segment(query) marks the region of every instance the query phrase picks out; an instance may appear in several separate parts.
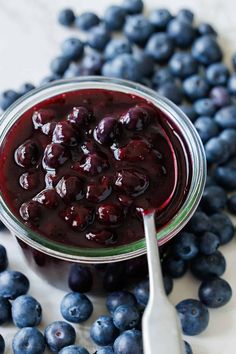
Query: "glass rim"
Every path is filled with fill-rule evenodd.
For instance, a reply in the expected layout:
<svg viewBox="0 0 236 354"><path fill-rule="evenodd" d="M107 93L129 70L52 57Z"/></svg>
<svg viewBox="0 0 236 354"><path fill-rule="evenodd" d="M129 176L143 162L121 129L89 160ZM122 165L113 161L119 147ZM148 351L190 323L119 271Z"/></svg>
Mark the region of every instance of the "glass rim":
<svg viewBox="0 0 236 354"><path fill-rule="evenodd" d="M36 104L43 101L48 98L53 97L66 92L88 89L103 89L133 94L141 97L151 102L165 113L184 134L184 140L188 148L192 166L192 172L191 181L188 193L184 202L178 211L168 224L161 228L157 233L158 244L162 245L168 241L180 231L184 227L191 217L196 209L202 196L206 178L206 160L203 145L197 132L194 126L187 116L173 103L166 98L160 96L155 91L140 84L124 80L112 78L95 76L87 76L79 78L56 81L33 90L19 99L4 112L1 119L0 130L0 147L2 144L6 135L11 127L23 113ZM0 190L0 217L4 223L16 237L35 249L39 251L60 259L84 263L105 263L124 260L140 256L146 253L146 249L145 238L129 244L115 247L93 248L83 248L72 246L68 246L48 239L24 225L13 213L8 207Z"/></svg>

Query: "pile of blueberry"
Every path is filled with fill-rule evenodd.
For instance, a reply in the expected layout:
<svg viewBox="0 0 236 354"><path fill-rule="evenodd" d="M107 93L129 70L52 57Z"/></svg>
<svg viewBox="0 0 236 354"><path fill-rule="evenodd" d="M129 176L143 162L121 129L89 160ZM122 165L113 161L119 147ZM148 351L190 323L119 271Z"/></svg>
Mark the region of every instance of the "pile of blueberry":
<svg viewBox="0 0 236 354"><path fill-rule="evenodd" d="M232 193L236 188L236 73L232 73L222 62L223 53L217 41L217 33L211 25L204 23L194 26L194 14L189 9L181 9L175 17L166 9L155 9L147 18L143 14L143 0L124 0L120 6L111 6L106 10L102 19L93 13L87 12L78 16L70 9L61 10L58 20L60 24L69 27L75 27L87 33L87 40L83 41L76 37L66 39L61 46L61 54L50 63L51 74L42 80L43 84L59 79L87 75L103 75L127 79L139 82L150 87L179 105L194 124L204 144L208 165L208 174L206 186L199 208L181 234L163 248L162 264L166 293L170 293L173 287L173 279L182 277L189 268L193 275L201 281L197 299L182 300L176 307L180 318L184 335L197 335L206 329L209 321L209 308L217 308L226 304L232 296L232 290L227 281L221 278L226 268L225 258L218 248L230 242L234 238L235 229L229 217L223 211L227 209L231 214L236 214L236 194ZM63 354L89 354L86 349L74 344L76 336L75 330L68 322L58 321L51 324L46 328L44 336L35 328L41 322L42 310L37 300L26 294L29 288L29 281L24 275L18 272L7 270L7 257L5 248L0 247L0 325L12 319L15 325L20 328L13 341L13 350L15 354L43 353L47 344L51 351ZM101 349L97 350L96 354L142 354L141 316L149 298L149 282L145 279L128 292L122 289L108 295L107 306L110 316L100 316L93 324L90 331L91 338ZM61 313L65 320L74 323L81 323L89 318L93 310L92 303L85 294L71 292L64 297L61 303ZM10 90L3 92L0 96L0 106L4 111L19 97L35 87L27 82L18 91ZM4 340L0 336L0 353L4 353ZM236 54L231 61L236 72ZM185 343L187 353L192 354L190 345ZM118 31L120 35L111 36Z"/></svg>

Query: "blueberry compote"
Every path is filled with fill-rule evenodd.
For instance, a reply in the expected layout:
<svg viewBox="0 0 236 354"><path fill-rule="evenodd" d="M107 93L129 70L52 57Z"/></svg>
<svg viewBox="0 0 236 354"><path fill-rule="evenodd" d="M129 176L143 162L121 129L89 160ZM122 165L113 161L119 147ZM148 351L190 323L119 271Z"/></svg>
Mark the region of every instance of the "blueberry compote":
<svg viewBox="0 0 236 354"><path fill-rule="evenodd" d="M24 113L11 128L1 148L1 168L0 181L1 191L7 204L23 223L46 238L72 246L89 247L109 247L127 244L143 238L142 211L151 208L157 208L156 218L157 230L169 222L184 202L188 189L191 173L183 136L171 123L167 115L152 104L139 96L100 89L91 89L65 93L41 102Z"/></svg>

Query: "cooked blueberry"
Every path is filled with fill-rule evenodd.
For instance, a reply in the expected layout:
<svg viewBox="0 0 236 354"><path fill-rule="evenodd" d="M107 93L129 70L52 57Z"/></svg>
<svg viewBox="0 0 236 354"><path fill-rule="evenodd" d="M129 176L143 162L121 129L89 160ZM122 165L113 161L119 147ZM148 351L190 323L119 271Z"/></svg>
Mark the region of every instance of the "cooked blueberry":
<svg viewBox="0 0 236 354"><path fill-rule="evenodd" d="M230 212L230 213L235 214L236 214L236 194L234 194L230 196L228 200L228 208Z"/></svg>
<svg viewBox="0 0 236 354"><path fill-rule="evenodd" d="M59 56L55 58L51 61L50 67L53 74L59 75L63 75L68 68L69 67L70 59L64 56Z"/></svg>
<svg viewBox="0 0 236 354"><path fill-rule="evenodd" d="M205 78L205 77L198 75L193 75L189 77L183 82L183 89L186 96L186 97L192 101L194 101L198 99L203 98L208 95L209 90L209 86Z"/></svg>
<svg viewBox="0 0 236 354"><path fill-rule="evenodd" d="M69 202L82 199L83 195L83 183L82 181L79 177L75 176L65 176L60 179L60 180L55 187L56 191L59 195L64 201Z"/></svg>
<svg viewBox="0 0 236 354"><path fill-rule="evenodd" d="M86 31L99 24L100 20L98 16L95 13L91 12L85 12L83 13L77 17L76 18L75 22L75 26L81 29L82 30Z"/></svg>
<svg viewBox="0 0 236 354"><path fill-rule="evenodd" d="M199 288L199 299L207 306L211 308L217 308L223 306L230 301L230 300L232 296L232 290L229 284L226 280L216 277L213 278L208 280L203 281L200 287Z"/></svg>
<svg viewBox="0 0 236 354"><path fill-rule="evenodd" d="M71 293L66 294L63 298L61 302L60 309L63 318L70 322L77 323L81 323L87 320L91 315L93 311L93 307L92 303L89 298L85 295L80 293L75 292L71 292Z"/></svg>
<svg viewBox="0 0 236 354"><path fill-rule="evenodd" d="M115 188L120 191L128 195L129 196L136 197L144 193L144 191L148 188L149 184L149 180L147 176L138 171L130 169L131 170L122 170L119 172L117 174L115 182Z"/></svg>
<svg viewBox="0 0 236 354"><path fill-rule="evenodd" d="M213 253L217 250L220 245L220 239L217 234L216 234L212 232L208 231L209 232L205 232L201 237L199 241L199 248L201 253L205 255L209 255Z"/></svg>
<svg viewBox="0 0 236 354"><path fill-rule="evenodd" d="M100 181L100 183L91 183L87 185L86 199L90 201L91 202L98 203L105 200L111 193L112 192L112 188L109 181L109 178L108 178L104 176Z"/></svg>
<svg viewBox="0 0 236 354"><path fill-rule="evenodd" d="M12 318L15 325L20 328L27 327L34 327L38 326L41 321L42 317L42 310L41 306L37 300L31 296L29 295L21 295L14 300L12 304Z"/></svg>
<svg viewBox="0 0 236 354"><path fill-rule="evenodd" d="M0 244L0 272L4 271L8 266L8 259L7 252L4 246Z"/></svg>
<svg viewBox="0 0 236 354"><path fill-rule="evenodd" d="M143 308L145 308L148 302L149 298L149 279L142 281L135 286L134 290L134 294L139 305Z"/></svg>
<svg viewBox="0 0 236 354"><path fill-rule="evenodd" d="M19 166L28 168L33 166L36 165L38 158L39 153L37 144L34 142L30 140L27 140L15 150L14 158L15 156L15 161Z"/></svg>
<svg viewBox="0 0 236 354"><path fill-rule="evenodd" d="M5 348L5 343L4 339L0 333L0 354L4 354Z"/></svg>
<svg viewBox="0 0 236 354"><path fill-rule="evenodd" d="M125 39L121 38L114 38L108 43L105 49L105 53L104 53L106 60L110 60L114 59L118 55L126 53L127 54L131 54L132 52L132 47L129 41Z"/></svg>
<svg viewBox="0 0 236 354"><path fill-rule="evenodd" d="M76 337L76 333L74 328L68 323L64 321L55 321L46 327L44 334L46 342L49 348L52 352L57 352L61 350L64 347L74 344Z"/></svg>
<svg viewBox="0 0 236 354"><path fill-rule="evenodd" d="M107 225L115 225L120 224L123 220L123 213L122 209L118 204L112 203L110 204L102 204L98 207L97 212L97 218L100 223Z"/></svg>
<svg viewBox="0 0 236 354"><path fill-rule="evenodd" d="M208 141L205 146L205 150L207 161L210 163L216 163L218 164L226 162L229 159L230 155L230 143L218 137L214 137L209 140Z"/></svg>
<svg viewBox="0 0 236 354"><path fill-rule="evenodd" d="M218 235L220 240L220 242L222 245L227 243L231 241L234 236L235 231L234 226L229 216L223 213L217 213L211 216L212 227L212 231Z"/></svg>
<svg viewBox="0 0 236 354"><path fill-rule="evenodd" d="M185 48L189 47L192 43L195 37L195 31L190 23L186 22L187 21L182 21L178 19L174 19L169 22L169 23L167 27L167 32L170 37L174 40L175 44L181 48Z"/></svg>
<svg viewBox="0 0 236 354"><path fill-rule="evenodd" d="M87 42L90 47L94 49L99 51L103 51L107 44L110 40L110 34L109 32L104 26L100 25L99 26L93 27L90 31L88 35Z"/></svg>
<svg viewBox="0 0 236 354"><path fill-rule="evenodd" d="M6 270L0 273L0 296L5 298L8 299L13 300L18 297L18 296L23 295L28 292L29 286L29 281L27 277L23 274L21 272L15 271Z"/></svg>
<svg viewBox="0 0 236 354"><path fill-rule="evenodd" d="M168 9L164 8L160 8L153 11L152 12L149 17L149 21L154 25L156 30L160 31L165 30L168 24L172 18L172 16Z"/></svg>
<svg viewBox="0 0 236 354"><path fill-rule="evenodd" d="M19 210L20 215L24 221L36 221L40 218L41 214L41 209L39 203L38 203L35 201L31 200L22 204Z"/></svg>
<svg viewBox="0 0 236 354"><path fill-rule="evenodd" d="M124 126L129 130L139 131L145 129L148 125L150 122L151 118L153 118L153 113L151 109L147 106L146 108L144 105L138 105L136 106L131 108L125 113L121 116L120 121L122 124Z"/></svg>
<svg viewBox="0 0 236 354"><path fill-rule="evenodd" d="M232 128L236 129L236 106L232 105L221 108L218 112L217 112L214 118L217 123L221 127L224 129L227 128Z"/></svg>
<svg viewBox="0 0 236 354"><path fill-rule="evenodd" d="M161 32L160 33L156 33L151 36L147 43L145 48L145 52L153 58L156 62L161 64L167 62L172 55L174 51L174 47L173 40L169 37L167 33Z"/></svg>
<svg viewBox="0 0 236 354"><path fill-rule="evenodd" d="M99 174L103 171L107 169L109 166L107 159L101 154L96 153L92 153L83 157L80 162L77 162L73 165L73 169L79 172L86 174L90 174L91 176L95 176Z"/></svg>
<svg viewBox="0 0 236 354"><path fill-rule="evenodd" d="M153 86L156 90L158 88L163 84L169 82L174 82L174 77L169 67L163 67L156 69L152 78L152 82Z"/></svg>
<svg viewBox="0 0 236 354"><path fill-rule="evenodd" d="M92 231L86 234L86 239L92 241L93 241L99 244L107 246L114 245L116 242L117 244L117 238L118 240L116 233L113 231L111 231L103 229L104 230L96 231Z"/></svg>
<svg viewBox="0 0 236 354"><path fill-rule="evenodd" d="M176 308L179 315L180 320L182 328L184 334L192 336L197 335L204 331L207 327L209 322L209 312L207 308L204 304L197 300L193 299L186 299L177 304Z"/></svg>
<svg viewBox="0 0 236 354"><path fill-rule="evenodd" d="M84 230L93 222L94 218L93 211L90 209L86 207L78 205L74 205L70 206L61 212L61 216L74 230L79 232Z"/></svg>
<svg viewBox="0 0 236 354"><path fill-rule="evenodd" d="M192 233L201 234L207 231L210 231L212 226L211 223L210 219L205 213L200 211L196 211L190 220L188 226Z"/></svg>
<svg viewBox="0 0 236 354"><path fill-rule="evenodd" d="M125 161L133 162L134 161L142 161L147 157L150 152L151 149L149 145L145 140L139 139L129 141L123 148L118 149L114 151L115 158L118 160Z"/></svg>
<svg viewBox="0 0 236 354"><path fill-rule="evenodd" d="M192 349L189 343L185 341L184 340L184 345L186 353L187 354L193 354Z"/></svg>
<svg viewBox="0 0 236 354"><path fill-rule="evenodd" d="M198 246L198 242L197 238L194 234L186 232L181 232L176 238L174 243L172 247L173 252L179 257L184 260L188 260L193 258L197 255L199 250Z"/></svg>
<svg viewBox="0 0 236 354"><path fill-rule="evenodd" d="M133 294L127 291L121 290L123 291L118 291L110 293L107 297L106 301L106 305L109 312L113 315L115 309L122 305L129 305L136 306L137 304L137 302Z"/></svg>
<svg viewBox="0 0 236 354"><path fill-rule="evenodd" d="M195 100L194 106L195 110L199 116L213 116L216 111L216 107L212 99L207 98L203 98L196 101Z"/></svg>
<svg viewBox="0 0 236 354"><path fill-rule="evenodd" d="M113 347L111 346L106 346L104 347L100 348L93 354L114 354Z"/></svg>
<svg viewBox="0 0 236 354"><path fill-rule="evenodd" d="M190 24L192 24L194 19L194 15L192 11L189 9L184 8L180 10L177 15L177 19L181 21L186 22Z"/></svg>
<svg viewBox="0 0 236 354"><path fill-rule="evenodd" d="M203 210L209 214L209 213L213 213L221 210L225 208L227 203L227 195L224 189L218 186L212 186L205 188L201 202L201 206Z"/></svg>
<svg viewBox="0 0 236 354"><path fill-rule="evenodd" d="M67 118L67 119L70 123L75 125L75 127L79 127L78 128L86 126L90 121L92 117L92 114L86 107L80 106L76 107L73 107L73 108L72 112L70 112Z"/></svg>
<svg viewBox="0 0 236 354"><path fill-rule="evenodd" d="M58 123L57 123L53 132L52 138L52 142L55 143L63 144L69 146L76 146L78 142L76 132L70 123L65 121L63 121Z"/></svg>
<svg viewBox="0 0 236 354"><path fill-rule="evenodd" d="M172 278L174 279L182 277L186 272L188 267L187 266L187 262L183 259L176 255L171 255L166 256L162 263L164 272ZM183 251L182 254L184 253Z"/></svg>
<svg viewBox="0 0 236 354"><path fill-rule="evenodd" d="M199 117L194 123L195 127L196 128L201 139L203 143L205 143L212 138L218 135L219 131L219 127L217 123L211 118L206 116L201 116L203 117Z"/></svg>
<svg viewBox="0 0 236 354"><path fill-rule="evenodd" d="M171 58L169 62L170 68L173 74L177 77L182 78L182 79L197 73L198 71L198 64L191 54L192 53L184 52L176 52Z"/></svg>
<svg viewBox="0 0 236 354"><path fill-rule="evenodd" d="M97 319L92 325L90 329L90 334L91 338L96 344L100 346L104 346L112 344L119 333L118 329L115 326L113 322L112 317L108 316L101 316L97 318Z"/></svg>
<svg viewBox="0 0 236 354"><path fill-rule="evenodd" d="M43 190L34 197L33 200L42 205L50 209L56 209L59 204L59 198L55 190L53 189L46 189L44 190Z"/></svg>
<svg viewBox="0 0 236 354"><path fill-rule="evenodd" d="M103 19L106 25L109 30L118 30L122 29L123 25L124 25L126 13L124 9L122 7L115 5L113 5L109 7L105 10L104 17Z"/></svg>
<svg viewBox="0 0 236 354"><path fill-rule="evenodd" d="M14 354L43 354L44 352L46 347L45 340L42 334L37 328L33 327L25 327L18 331L13 338L12 347Z"/></svg>
<svg viewBox="0 0 236 354"><path fill-rule="evenodd" d="M198 33L200 36L209 35L217 36L217 34L215 30L212 26L213 25L211 25L207 23L200 23L197 29Z"/></svg>
<svg viewBox="0 0 236 354"><path fill-rule="evenodd" d="M103 56L99 53L94 51L85 55L82 61L81 62L81 69L83 74L86 75L96 75L101 73L102 66L104 61L103 58Z"/></svg>
<svg viewBox="0 0 236 354"><path fill-rule="evenodd" d="M71 26L73 23L75 19L75 16L73 10L69 8L68 8L60 11L58 17L58 22L62 25L67 26Z"/></svg>
<svg viewBox="0 0 236 354"><path fill-rule="evenodd" d="M40 109L35 111L32 116L32 121L35 129L39 129L43 127L43 125L52 121L56 118L56 114L55 111L49 108L47 109Z"/></svg>
<svg viewBox="0 0 236 354"><path fill-rule="evenodd" d="M195 110L194 106L190 105L182 104L184 105L180 105L179 107L192 122L194 122L196 120L197 116L197 114Z"/></svg>
<svg viewBox="0 0 236 354"><path fill-rule="evenodd" d="M142 15L136 15L127 18L124 28L124 33L127 38L132 42L138 45L144 45L146 42L150 37L154 31L154 26L150 23L148 19Z"/></svg>
<svg viewBox="0 0 236 354"><path fill-rule="evenodd" d="M134 14L141 13L143 9L144 5L142 0L123 0L122 5L127 14Z"/></svg>
<svg viewBox="0 0 236 354"><path fill-rule="evenodd" d="M180 86L173 82L168 82L159 86L158 91L157 91L160 95L165 97L172 101L173 102L178 105L182 103L183 97L182 89Z"/></svg>
<svg viewBox="0 0 236 354"><path fill-rule="evenodd" d="M92 273L91 272L89 268L89 267L76 264L73 264L70 268L69 274L68 283L69 288L73 291L82 293L90 291L92 287L93 281Z"/></svg>
<svg viewBox="0 0 236 354"><path fill-rule="evenodd" d="M128 330L119 335L116 339L113 346L114 350L115 353L120 354L120 353L125 354L142 354L143 352L142 338L142 334L141 331L134 329L130 330Z"/></svg>
<svg viewBox="0 0 236 354"><path fill-rule="evenodd" d="M206 76L209 83L210 84L213 86L217 86L226 85L227 82L229 77L229 70L224 63L213 63L207 68L206 72Z"/></svg>
<svg viewBox="0 0 236 354"><path fill-rule="evenodd" d="M64 146L58 143L54 143L47 145L44 152L43 163L45 169L55 169L62 165L68 160L70 156L69 153Z"/></svg>
<svg viewBox="0 0 236 354"><path fill-rule="evenodd" d="M142 72L143 80L147 80L145 81L143 81L146 86L152 87L151 81L150 83L148 79L148 77L149 79L152 75L154 71L155 65L153 58L149 55L142 51L141 51L134 53L134 56L137 61L140 65L141 70Z"/></svg>
<svg viewBox="0 0 236 354"><path fill-rule="evenodd" d="M11 304L9 300L1 296L0 297L0 325L4 324L5 323L10 321L12 317L11 316ZM0 352L1 354L1 349Z"/></svg>
<svg viewBox="0 0 236 354"><path fill-rule="evenodd" d="M67 39L63 42L61 47L62 51L64 57L68 58L70 60L79 60L83 56L84 50L84 45L82 41L80 39L72 37Z"/></svg>
<svg viewBox="0 0 236 354"><path fill-rule="evenodd" d="M23 95L33 90L34 88L35 90L35 86L32 84L27 82L23 84L22 84L19 89L19 94L22 95Z"/></svg>
<svg viewBox="0 0 236 354"><path fill-rule="evenodd" d="M89 354L89 353L86 348L83 347L79 345L72 345L65 347L61 349L58 353L59 354Z"/></svg>
<svg viewBox="0 0 236 354"><path fill-rule="evenodd" d="M215 86L217 87L213 87L210 92L210 97L215 105L215 106L220 108L223 107L230 105L231 101L231 98L226 88L222 86Z"/></svg>
<svg viewBox="0 0 236 354"><path fill-rule="evenodd" d="M232 190L236 189L236 169L231 167L223 166L218 166L215 171L215 172L214 176L217 183L227 190Z"/></svg>
<svg viewBox="0 0 236 354"><path fill-rule="evenodd" d="M192 48L192 53L195 59L204 65L209 65L213 63L221 61L221 60L223 56L222 51L214 37L210 35L204 35L194 41Z"/></svg>
<svg viewBox="0 0 236 354"><path fill-rule="evenodd" d="M94 136L97 141L101 144L109 144L113 143L114 139L116 139L120 134L120 127L119 123L117 119L111 116L110 116L103 118L96 127L94 131Z"/></svg>
<svg viewBox="0 0 236 354"><path fill-rule="evenodd" d="M138 324L140 319L140 315L138 310L135 306L128 304L123 304L125 305L121 305L116 308L113 314L113 321L115 325L120 331L124 331L126 330L135 328Z"/></svg>
<svg viewBox="0 0 236 354"><path fill-rule="evenodd" d="M224 257L221 252L217 251L209 255L203 255L199 254L197 257L192 260L191 261L191 270L194 276L202 280L208 279L213 276L220 276L225 272L226 266L226 262Z"/></svg>
<svg viewBox="0 0 236 354"><path fill-rule="evenodd" d="M0 95L0 106L2 110L5 110L12 104L20 97L19 93L13 90L9 90L2 92Z"/></svg>

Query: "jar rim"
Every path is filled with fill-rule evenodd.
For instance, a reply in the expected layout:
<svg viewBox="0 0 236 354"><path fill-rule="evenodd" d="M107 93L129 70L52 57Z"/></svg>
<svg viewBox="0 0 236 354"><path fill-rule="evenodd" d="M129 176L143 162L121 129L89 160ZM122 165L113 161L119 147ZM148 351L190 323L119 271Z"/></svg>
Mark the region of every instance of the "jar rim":
<svg viewBox="0 0 236 354"><path fill-rule="evenodd" d="M67 92L88 89L103 89L133 94L141 97L151 102L171 118L178 129L184 133L186 144L188 148L192 167L192 173L190 186L184 202L173 218L163 227L157 233L158 244L162 245L168 241L180 231L184 227L191 217L199 204L205 184L206 176L206 160L203 145L197 132L194 126L187 116L173 103L166 98L160 96L154 91L140 84L124 80L112 78L95 76L87 76L79 78L56 81L33 90L19 99L4 112L1 119L0 132L0 146L1 146L9 130L16 121L23 113L36 104L54 96ZM0 190L0 217L3 222L15 236L32 247L51 256L61 259L75 262L88 263L104 263L120 261L143 255L146 251L145 238L126 245L106 248L83 248L72 246L68 246L45 238L35 231L29 228L15 216L5 202L2 194Z"/></svg>

